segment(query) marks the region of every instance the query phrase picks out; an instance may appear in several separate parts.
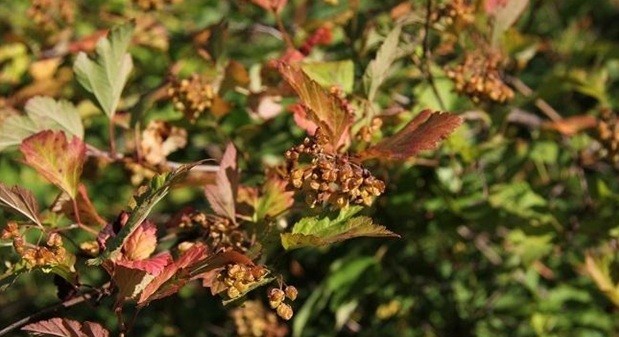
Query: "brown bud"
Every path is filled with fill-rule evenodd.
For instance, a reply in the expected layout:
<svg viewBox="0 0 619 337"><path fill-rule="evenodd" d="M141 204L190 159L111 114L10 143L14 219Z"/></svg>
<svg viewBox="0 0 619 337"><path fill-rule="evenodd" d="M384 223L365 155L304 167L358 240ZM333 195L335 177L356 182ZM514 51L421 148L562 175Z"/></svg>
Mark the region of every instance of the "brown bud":
<svg viewBox="0 0 619 337"><path fill-rule="evenodd" d="M289 304L282 303L277 307L276 311L278 316L285 320L289 320L291 319L293 315L293 311Z"/></svg>

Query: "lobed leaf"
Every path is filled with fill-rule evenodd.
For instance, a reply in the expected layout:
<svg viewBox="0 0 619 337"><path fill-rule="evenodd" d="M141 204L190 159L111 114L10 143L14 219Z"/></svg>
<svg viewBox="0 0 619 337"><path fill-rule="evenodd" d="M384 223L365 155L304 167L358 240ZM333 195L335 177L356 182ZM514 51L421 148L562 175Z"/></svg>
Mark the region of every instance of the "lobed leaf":
<svg viewBox="0 0 619 337"><path fill-rule="evenodd" d="M219 169L216 175L216 180L214 185L205 185L205 195L213 211L219 215L226 217L234 222L236 214L235 206L238 187L238 182L237 153L233 144L229 143L225 151L220 163Z"/></svg>
<svg viewBox="0 0 619 337"><path fill-rule="evenodd" d="M371 218L364 216L360 216L352 217L363 208L356 206L342 210L336 219L312 217L303 218L298 222L294 226L291 233L287 233L281 234L282 245L286 250L309 246L315 247L328 245L334 243L357 237L398 237L400 236L388 230L383 226L374 224Z"/></svg>
<svg viewBox="0 0 619 337"><path fill-rule="evenodd" d="M353 121L353 116L342 108L341 103L338 98L332 94L311 78L297 65L292 65L282 62L279 66L280 72L289 85L294 89L307 109L309 119L324 129L330 144L334 150L346 141L349 133L349 129Z"/></svg>
<svg viewBox="0 0 619 337"><path fill-rule="evenodd" d="M97 323L87 321L83 323L65 318L58 317L29 324L21 329L33 335L40 336L74 337L109 337L109 332L103 327Z"/></svg>
<svg viewBox="0 0 619 337"><path fill-rule="evenodd" d="M26 138L32 135L45 130L63 131L69 135L76 136L83 140L84 132L83 125L79 113L73 104L64 100L56 101L49 97L36 96L32 98L26 103L25 108L26 115L14 115L9 117L0 124L0 151L12 146L17 146Z"/></svg>
<svg viewBox="0 0 619 337"><path fill-rule="evenodd" d="M63 131L56 132L48 130L36 134L25 139L20 146L20 150L24 156L26 164L32 167L40 174L49 181L63 190L73 199L77 196L77 191L81 174L86 157L86 145L82 140L75 136L69 141Z"/></svg>
<svg viewBox="0 0 619 337"><path fill-rule="evenodd" d="M302 70L310 77L314 79L318 83L323 86L340 86L344 92L351 93L354 85L354 62L348 58L348 60L305 63L301 65Z"/></svg>
<svg viewBox="0 0 619 337"><path fill-rule="evenodd" d="M462 119L455 115L448 113L432 112L429 110L424 110L407 124L402 130L360 153L360 157L364 159L377 157L392 160L403 160L412 157L422 151L435 149L438 145L440 141L447 137L452 132L462 123Z"/></svg>
<svg viewBox="0 0 619 337"><path fill-rule="evenodd" d="M39 216L39 206L33 194L29 191L19 186L14 186L10 188L4 184L0 182L0 206L7 207L23 215L33 222L41 226L42 226Z"/></svg>
<svg viewBox="0 0 619 337"><path fill-rule="evenodd" d="M134 28L133 23L129 23L112 29L107 38L100 39L96 47L96 57L93 61L83 52L79 53L74 64L74 70L78 81L86 90L94 95L99 105L106 115L111 119L115 113L123 90L133 66L131 56L127 52Z"/></svg>

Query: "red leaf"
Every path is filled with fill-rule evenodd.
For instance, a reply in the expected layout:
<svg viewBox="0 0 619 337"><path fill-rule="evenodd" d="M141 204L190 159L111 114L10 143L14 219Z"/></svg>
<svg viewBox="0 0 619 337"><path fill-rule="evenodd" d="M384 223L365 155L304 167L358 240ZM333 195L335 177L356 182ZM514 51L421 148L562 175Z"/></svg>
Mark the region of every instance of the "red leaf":
<svg viewBox="0 0 619 337"><path fill-rule="evenodd" d="M288 0L251 0L251 2L259 6L268 11L273 11L277 13L281 12L287 3Z"/></svg>
<svg viewBox="0 0 619 337"><path fill-rule="evenodd" d="M437 147L440 141L444 139L462 123L462 119L455 115L448 113L432 112L429 110L424 110L410 122L400 131L391 137L385 139L361 153L360 156L363 160L376 157L393 160L403 160L413 156L424 150L431 150Z"/></svg>
<svg viewBox="0 0 619 337"><path fill-rule="evenodd" d="M144 271L152 275L158 276L164 269L167 266L172 262L172 258L170 254L165 252L150 258L139 260L133 260L121 259L114 262L115 264L131 269Z"/></svg>
<svg viewBox="0 0 619 337"><path fill-rule="evenodd" d="M51 319L28 324L21 329L32 334L47 336L72 337L109 337L109 332L98 323L88 322L81 323L77 321L57 317Z"/></svg>
<svg viewBox="0 0 619 337"><path fill-rule="evenodd" d="M313 80L297 65L292 65L282 62L279 66L280 73L288 83L296 92L307 109L308 118L324 130L330 144L335 151L341 144L345 143L349 135L349 129L353 121L353 116L342 107L342 102L336 96L325 89L319 84Z"/></svg>
<svg viewBox="0 0 619 337"><path fill-rule="evenodd" d="M315 134L318 127L315 123L308 118L307 113L305 107L301 104L294 104L289 107L293 114L293 119L297 126L298 126L307 132L311 137Z"/></svg>
<svg viewBox="0 0 619 337"><path fill-rule="evenodd" d="M152 280L143 290L138 301L138 306L143 306L156 299L162 298L176 293L184 284L190 280L189 273L182 271L194 265L206 257L206 247L202 245L195 245L190 248L175 262L165 267L163 271Z"/></svg>
<svg viewBox="0 0 619 337"><path fill-rule="evenodd" d="M156 225L152 221L146 220L128 237L123 246L123 256L125 259L134 261L146 259L154 252L157 244L156 230L157 231Z"/></svg>
<svg viewBox="0 0 619 337"><path fill-rule="evenodd" d="M66 192L73 200L76 196L80 177L86 156L86 146L79 138L74 136L69 142L64 133L47 130L28 137L21 144L20 149L25 158L25 162L32 167L40 174L48 180Z"/></svg>
<svg viewBox="0 0 619 337"><path fill-rule="evenodd" d="M236 213L235 209L235 205L238 183L238 173L236 159L236 150L233 144L229 143L221 160L219 169L216 175L216 185L205 185L205 195L211 207L216 214L226 217L234 222Z"/></svg>

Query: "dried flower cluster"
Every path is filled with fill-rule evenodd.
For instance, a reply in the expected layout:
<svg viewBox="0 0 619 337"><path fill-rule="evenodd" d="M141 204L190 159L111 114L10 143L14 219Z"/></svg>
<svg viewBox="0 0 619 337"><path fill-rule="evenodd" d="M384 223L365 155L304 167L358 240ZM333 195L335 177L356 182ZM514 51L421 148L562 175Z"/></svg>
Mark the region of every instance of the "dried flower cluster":
<svg viewBox="0 0 619 337"><path fill-rule="evenodd" d="M251 300L244 302L243 306L234 309L230 313L235 325L237 336L242 337L283 337L288 334L288 330L286 326L279 323L276 315L272 312L266 309L264 305L260 301L254 300Z"/></svg>
<svg viewBox="0 0 619 337"><path fill-rule="evenodd" d="M163 8L163 7L167 5L176 4L182 2L182 0L133 0L134 4L136 5L143 10L159 10Z"/></svg>
<svg viewBox="0 0 619 337"><path fill-rule="evenodd" d="M173 126L169 123L162 121L151 121L142 133L142 137L140 145L142 155L147 162L154 165L160 164L165 162L167 156L171 153L186 146L187 142L187 130Z"/></svg>
<svg viewBox="0 0 619 337"><path fill-rule="evenodd" d="M505 59L500 52L493 51L489 52L483 52L479 50L475 50L466 54L462 63L454 67L446 67L446 73L449 78L454 81L457 92L467 95L475 102L486 101L491 101L501 103L511 100L514 96L513 90L505 84L501 78L501 66Z"/></svg>
<svg viewBox="0 0 619 337"><path fill-rule="evenodd" d="M195 122L203 113L213 105L213 101L215 94L213 86L201 76L197 74L194 74L187 79L172 78L167 92L168 96L172 101L175 109L183 113L191 122Z"/></svg>
<svg viewBox="0 0 619 337"><path fill-rule="evenodd" d="M18 224L14 222L9 222L2 232L0 238L4 240L12 240L14 249L21 257L28 268L42 267L49 266L54 266L60 264L67 259L66 253L61 236L57 233L51 233L47 235L47 239L44 245L32 245L26 242L19 230Z"/></svg>
<svg viewBox="0 0 619 337"><path fill-rule="evenodd" d="M382 119L378 118L373 118L370 124L362 126L356 135L357 140L366 142L370 142L372 140L372 136L380 130L383 124Z"/></svg>
<svg viewBox="0 0 619 337"><path fill-rule="evenodd" d="M75 3L71 0L32 0L31 5L27 10L26 14L28 17L36 26L48 31L53 31L58 29L60 24L64 25L73 23L75 15Z"/></svg>
<svg viewBox="0 0 619 337"><path fill-rule="evenodd" d="M293 286L286 286L284 290L280 288L270 288L267 293L270 307L276 310L278 316L285 320L290 320L294 314L291 306L284 301L287 299L293 302L297 297L298 293L297 289Z"/></svg>
<svg viewBox="0 0 619 337"><path fill-rule="evenodd" d="M354 162L346 155L325 153L323 149L324 140L319 129L316 136L304 139L303 143L288 150L285 154L288 164L288 178L293 187L304 192L306 196L306 202L312 207L325 203L341 208L350 204L371 205L374 199L384 192L385 186L383 182L375 177L366 169L359 164ZM302 157L310 157L310 163L301 163Z"/></svg>
<svg viewBox="0 0 619 337"><path fill-rule="evenodd" d="M441 21L445 24L457 28L461 28L474 22L475 18L475 6L472 0L451 0L440 7L433 16L433 21Z"/></svg>
<svg viewBox="0 0 619 337"><path fill-rule="evenodd" d="M597 137L603 148L599 152L599 157L606 160L616 167L619 167L619 127L617 115L608 109L604 109L601 113L597 126Z"/></svg>
<svg viewBox="0 0 619 337"><path fill-rule="evenodd" d="M261 281L267 273L267 269L262 266L252 266L238 263L236 264L229 264L221 270L217 276L217 281L223 285L226 290L226 295L231 299L237 298L247 291L254 284Z"/></svg>
<svg viewBox="0 0 619 337"><path fill-rule="evenodd" d="M176 224L180 229L193 230L197 230L208 246L215 251L221 251L233 248L239 251L247 251L250 245L250 241L246 232L240 228L240 225L234 223L228 219L220 216L212 215L207 215L201 212L195 210L182 213Z"/></svg>

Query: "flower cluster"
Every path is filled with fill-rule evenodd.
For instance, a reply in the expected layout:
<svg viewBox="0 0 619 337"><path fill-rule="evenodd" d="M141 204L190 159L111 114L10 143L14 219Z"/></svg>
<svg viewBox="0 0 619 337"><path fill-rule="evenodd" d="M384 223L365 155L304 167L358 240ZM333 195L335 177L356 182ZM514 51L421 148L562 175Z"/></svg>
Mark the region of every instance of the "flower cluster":
<svg viewBox="0 0 619 337"><path fill-rule="evenodd" d="M356 135L356 139L360 141L363 141L367 143L371 141L372 140L372 136L378 132L381 128L383 123L381 118L373 118L370 124L362 126Z"/></svg>
<svg viewBox="0 0 619 337"><path fill-rule="evenodd" d="M603 148L599 152L600 158L604 158L616 167L619 167L619 127L617 115L608 109L604 109L601 113L597 126L597 138Z"/></svg>
<svg viewBox="0 0 619 337"><path fill-rule="evenodd" d="M511 100L514 96L513 90L502 81L500 72L504 58L501 53L495 51L485 52L477 50L466 54L465 55L463 62L453 67L446 67L446 75L455 83L456 91L468 96L476 103L483 101L491 101L501 103Z"/></svg>
<svg viewBox="0 0 619 337"><path fill-rule="evenodd" d="M297 297L298 293L297 289L293 286L286 286L284 290L280 288L269 288L268 293L269 304L271 308L276 310L278 316L285 320L290 320L293 315L293 311L290 305L285 302L286 298L293 302Z"/></svg>
<svg viewBox="0 0 619 337"><path fill-rule="evenodd" d="M237 336L242 337L283 337L288 334L288 330L286 326L279 323L276 315L265 308L261 301L251 300L244 302L243 306L236 308L230 313L235 325Z"/></svg>
<svg viewBox="0 0 619 337"><path fill-rule="evenodd" d="M316 135L311 138L305 138L303 143L288 150L285 154L288 164L288 178L293 187L304 192L306 196L306 202L312 207L325 203L341 208L351 204L356 204L370 206L375 197L383 193L385 188L384 182L376 178L367 170L346 155L325 153L321 144L323 143L321 133L318 129ZM311 162L303 164L299 161L305 156L309 157Z"/></svg>
<svg viewBox="0 0 619 337"><path fill-rule="evenodd" d="M471 0L451 0L440 7L433 16L433 20L443 22L447 25L457 28L461 28L474 22L475 18L475 7Z"/></svg>
<svg viewBox="0 0 619 337"><path fill-rule="evenodd" d="M234 223L227 218L215 215L207 215L201 212L193 210L189 210L185 212L181 212L180 216L175 225L184 230L198 230L205 243L215 251L227 250L232 248L241 251L247 251L250 245L250 241L247 233L241 229L239 224Z"/></svg>
<svg viewBox="0 0 619 337"><path fill-rule="evenodd" d="M154 165L160 164L166 161L166 157L171 153L186 146L187 142L187 130L173 126L171 124L164 121L151 121L143 132L140 144L141 153L147 162Z"/></svg>
<svg viewBox="0 0 619 337"><path fill-rule="evenodd" d="M203 113L213 105L213 101L215 94L213 86L198 74L194 74L187 79L171 78L167 93L169 97L172 101L175 109L183 113L191 122L195 122Z"/></svg>
<svg viewBox="0 0 619 337"><path fill-rule="evenodd" d="M167 5L176 4L182 2L182 0L133 0L134 4L136 5L143 10L147 11L148 10L159 10L163 8L163 7Z"/></svg>
<svg viewBox="0 0 619 337"><path fill-rule="evenodd" d="M21 257L29 269L37 267L54 266L60 264L65 261L67 257L65 248L63 246L63 241L61 237L58 233L53 232L47 235L47 239L44 245L40 246L27 243L21 234L17 223L13 222L9 222L1 234L0 238L6 240L12 240L14 249Z"/></svg>
<svg viewBox="0 0 619 337"><path fill-rule="evenodd" d="M217 276L217 280L226 290L226 295L231 299L237 298L247 291L254 284L263 280L263 279L267 273L267 269L262 266L252 266L238 263L236 264L229 264L221 270Z"/></svg>

